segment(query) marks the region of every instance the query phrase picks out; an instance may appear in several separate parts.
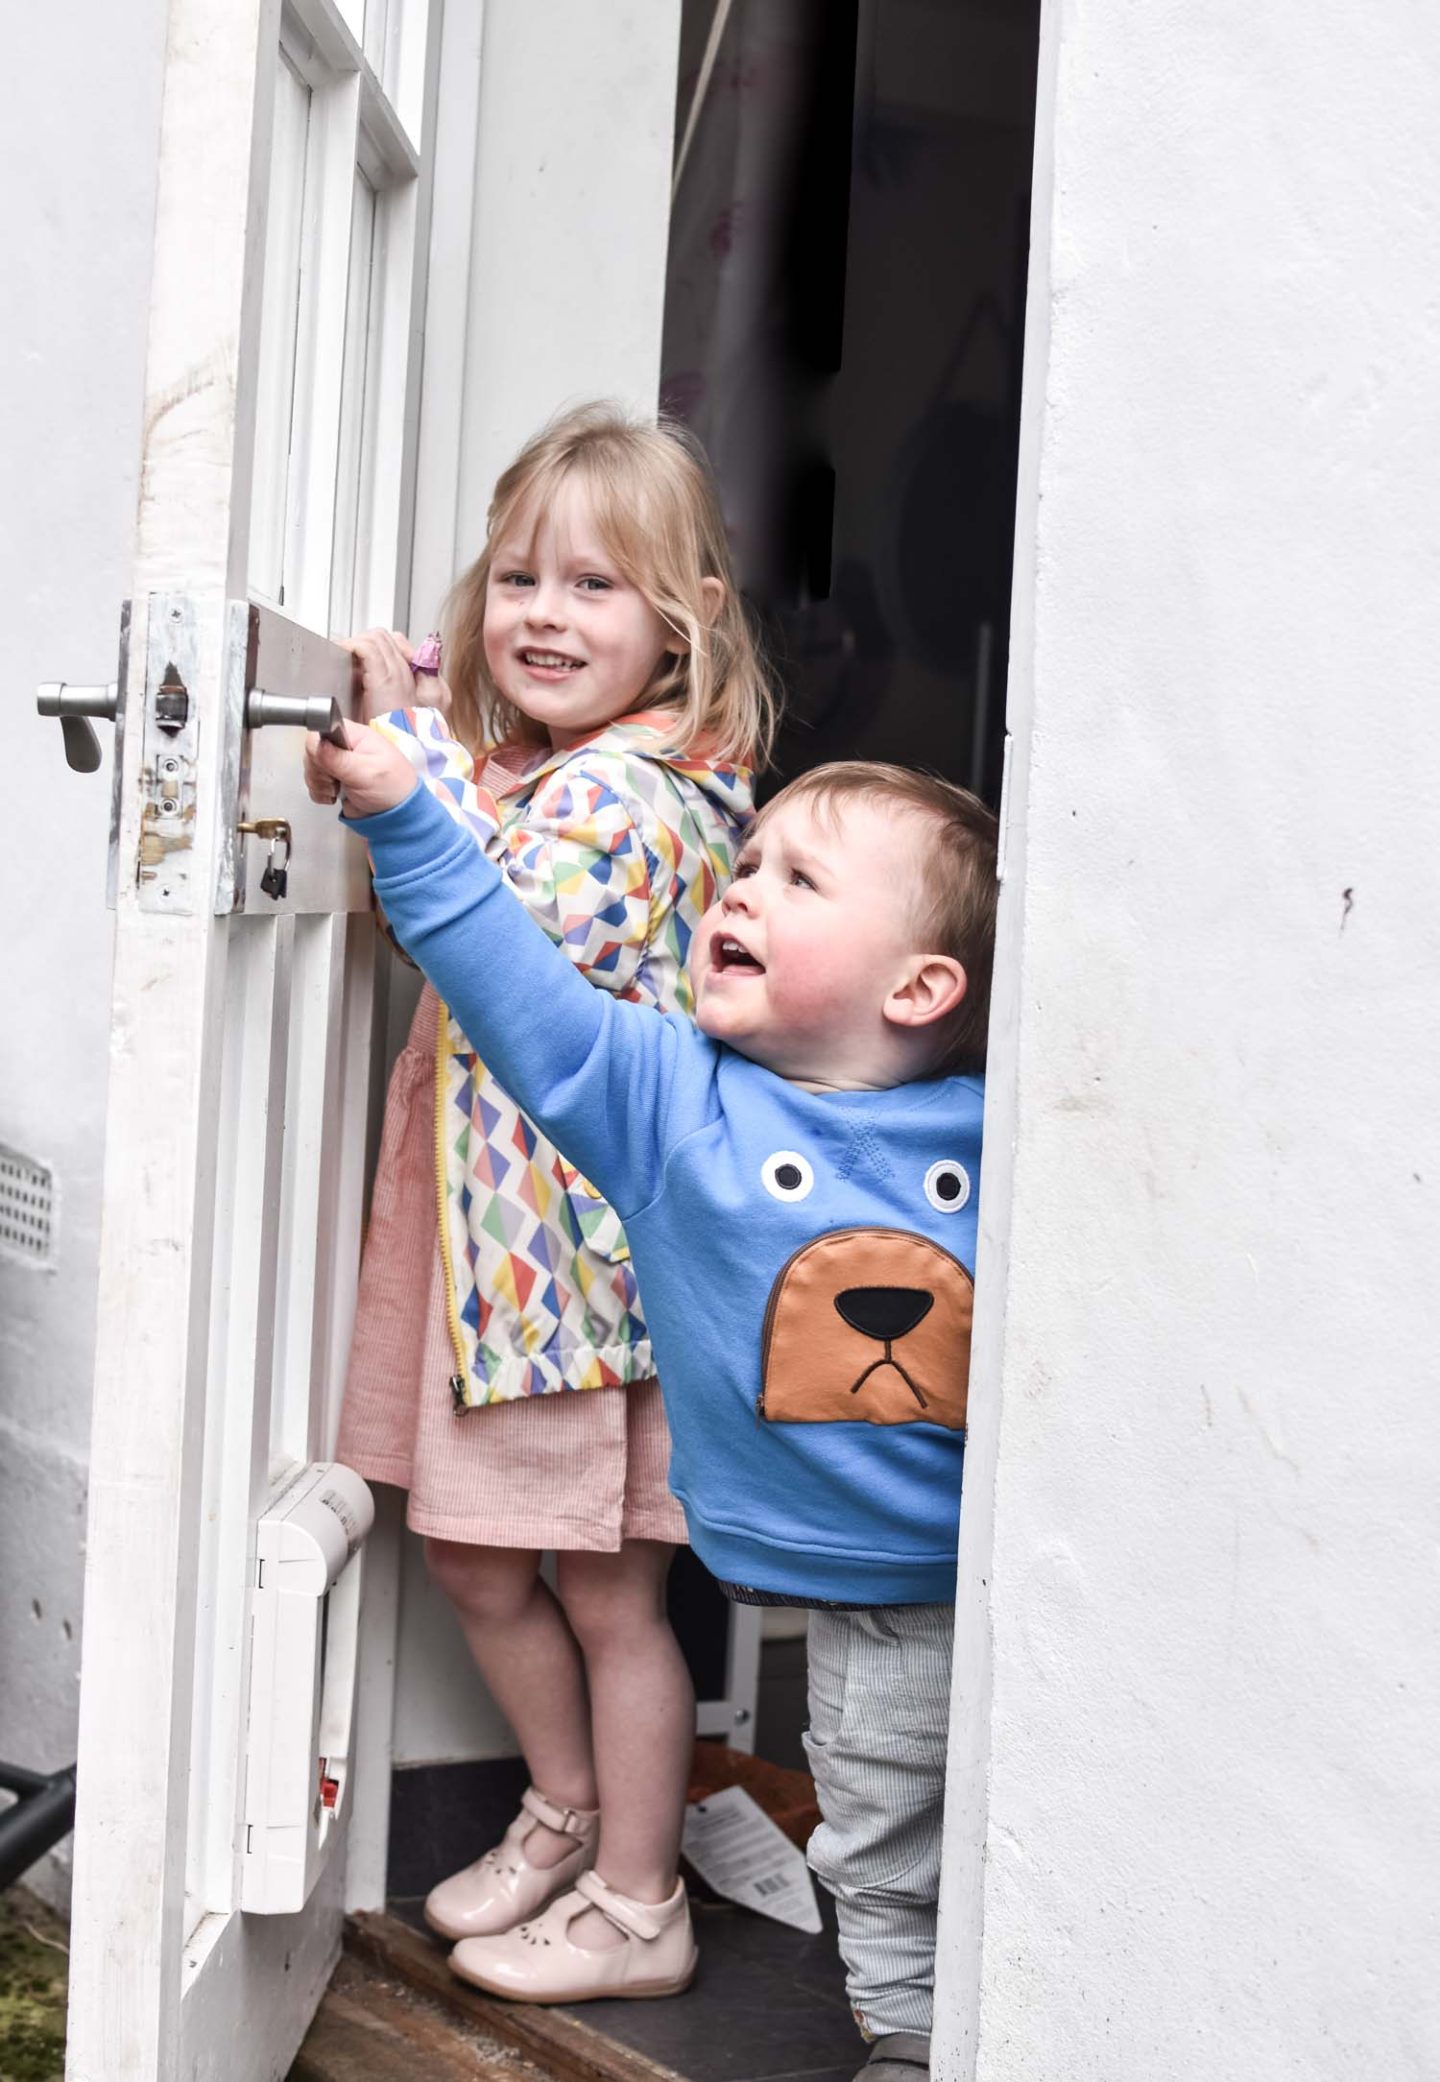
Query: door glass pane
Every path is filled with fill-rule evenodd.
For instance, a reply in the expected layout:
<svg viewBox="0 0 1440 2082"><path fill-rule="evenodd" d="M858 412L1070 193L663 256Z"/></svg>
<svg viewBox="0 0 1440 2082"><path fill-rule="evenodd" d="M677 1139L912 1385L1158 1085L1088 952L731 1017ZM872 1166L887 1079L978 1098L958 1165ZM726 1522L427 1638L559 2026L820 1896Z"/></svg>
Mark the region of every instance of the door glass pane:
<svg viewBox="0 0 1440 2082"><path fill-rule="evenodd" d="M391 30L391 0L365 0L365 53L372 70L384 89L388 90L390 85L387 66L388 46Z"/></svg>
<svg viewBox="0 0 1440 2082"><path fill-rule="evenodd" d="M305 224L306 167L311 108L311 91L281 52L276 96L265 256L250 536L249 591L254 598L283 607L287 500L295 417L295 368Z"/></svg>
<svg viewBox="0 0 1440 2082"><path fill-rule="evenodd" d="M365 463L366 381L370 361L369 344L372 325L372 287L375 270L376 195L368 180L356 171L352 214L336 499L330 618L331 633L342 636L356 628L355 594L356 548L362 509L362 475Z"/></svg>

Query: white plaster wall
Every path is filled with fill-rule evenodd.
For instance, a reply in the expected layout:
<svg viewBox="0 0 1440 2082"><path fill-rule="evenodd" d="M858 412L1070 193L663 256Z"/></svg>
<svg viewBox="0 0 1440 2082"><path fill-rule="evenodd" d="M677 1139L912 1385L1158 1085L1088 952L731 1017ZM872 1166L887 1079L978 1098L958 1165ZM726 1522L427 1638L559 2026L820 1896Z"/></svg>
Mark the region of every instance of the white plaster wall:
<svg viewBox="0 0 1440 2082"><path fill-rule="evenodd" d="M164 18L162 0L115 6L84 0L78 7L10 10L6 61L13 90L0 139L0 183L7 198L0 261L6 292L0 347L0 543L7 649L0 731L0 883L4 893L4 996L0 1014L0 1140L53 1168L59 1209L53 1265L43 1270L0 1253L0 1758L49 1771L74 1760L100 1183L107 1056L110 918L105 906L110 736L103 773L81 777L65 768L58 725L36 719L33 693L38 680L107 681L115 676L120 604L128 589L139 442ZM68 1886L68 1844L30 1879L59 1900Z"/></svg>
<svg viewBox="0 0 1440 2082"><path fill-rule="evenodd" d="M468 215L469 290L464 332L433 321L454 299L460 212L441 178L465 124L459 104L447 97L441 120L417 494L413 597L415 629L431 626L452 577L480 552L494 480L527 438L567 403L604 396L653 412L658 393L679 23L678 0L620 0L598 9L591 0L484 0L473 182ZM428 1585L417 1541L409 1539L403 1561L396 1673L394 1760L397 1765L511 1753L514 1739L476 1675L448 1602ZM452 422L458 407L461 430L457 453ZM482 1411L462 1421L484 1424Z"/></svg>
<svg viewBox="0 0 1440 2082"><path fill-rule="evenodd" d="M1440 595L1440 12L1418 0L1359 11L1333 0L1187 6L1139 0L1053 0L1045 23L1012 689L1015 746L971 1449L967 1472L937 2076L1131 2082L1440 2075L1440 1858L1435 1265L1440 1258L1440 1054L1436 1048Z"/></svg>

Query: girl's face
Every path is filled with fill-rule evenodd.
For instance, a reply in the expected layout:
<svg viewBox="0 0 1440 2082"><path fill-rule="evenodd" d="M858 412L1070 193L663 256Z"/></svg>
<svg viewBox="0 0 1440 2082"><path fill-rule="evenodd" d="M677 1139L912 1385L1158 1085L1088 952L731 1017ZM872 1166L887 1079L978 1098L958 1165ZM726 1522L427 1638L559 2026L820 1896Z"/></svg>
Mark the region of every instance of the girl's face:
<svg viewBox="0 0 1440 2082"><path fill-rule="evenodd" d="M616 718L644 706L644 696L666 651L677 649L677 639L644 596L622 573L601 542L586 491L572 480L540 516L521 510L494 545L484 613L484 648L488 668L503 697L542 727L557 750L580 742Z"/></svg>

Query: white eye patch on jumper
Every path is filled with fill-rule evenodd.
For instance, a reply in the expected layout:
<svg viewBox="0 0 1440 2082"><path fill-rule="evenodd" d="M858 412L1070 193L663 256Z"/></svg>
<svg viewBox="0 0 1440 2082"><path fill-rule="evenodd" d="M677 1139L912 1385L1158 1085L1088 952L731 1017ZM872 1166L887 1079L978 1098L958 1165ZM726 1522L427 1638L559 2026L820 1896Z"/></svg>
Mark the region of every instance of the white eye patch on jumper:
<svg viewBox="0 0 1440 2082"><path fill-rule="evenodd" d="M815 1181L813 1167L799 1152L781 1150L770 1155L761 1166L761 1181L767 1193L781 1202L801 1202L812 1192ZM967 1205L971 1192L971 1180L964 1166L954 1159L941 1159L930 1166L924 1177L923 1188L930 1205L940 1213L956 1213Z"/></svg>
<svg viewBox="0 0 1440 2082"><path fill-rule="evenodd" d="M963 1166L953 1159L944 1159L932 1164L925 1174L924 1191L931 1206L941 1213L959 1212L970 1199L971 1185L969 1176Z"/></svg>
<svg viewBox="0 0 1440 2082"><path fill-rule="evenodd" d="M766 1159L761 1168L761 1179L766 1191L777 1200L789 1202L800 1201L807 1197L814 1185L813 1168L802 1155L789 1151L778 1151Z"/></svg>

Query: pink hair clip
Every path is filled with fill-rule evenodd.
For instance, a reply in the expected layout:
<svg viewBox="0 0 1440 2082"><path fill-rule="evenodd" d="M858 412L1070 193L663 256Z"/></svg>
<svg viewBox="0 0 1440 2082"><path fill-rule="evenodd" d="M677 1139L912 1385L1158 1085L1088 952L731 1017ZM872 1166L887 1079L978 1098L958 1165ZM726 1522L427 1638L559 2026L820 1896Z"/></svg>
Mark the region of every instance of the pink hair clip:
<svg viewBox="0 0 1440 2082"><path fill-rule="evenodd" d="M414 653L411 663L414 674L433 676L438 675L441 669L442 642L439 632L432 632Z"/></svg>

